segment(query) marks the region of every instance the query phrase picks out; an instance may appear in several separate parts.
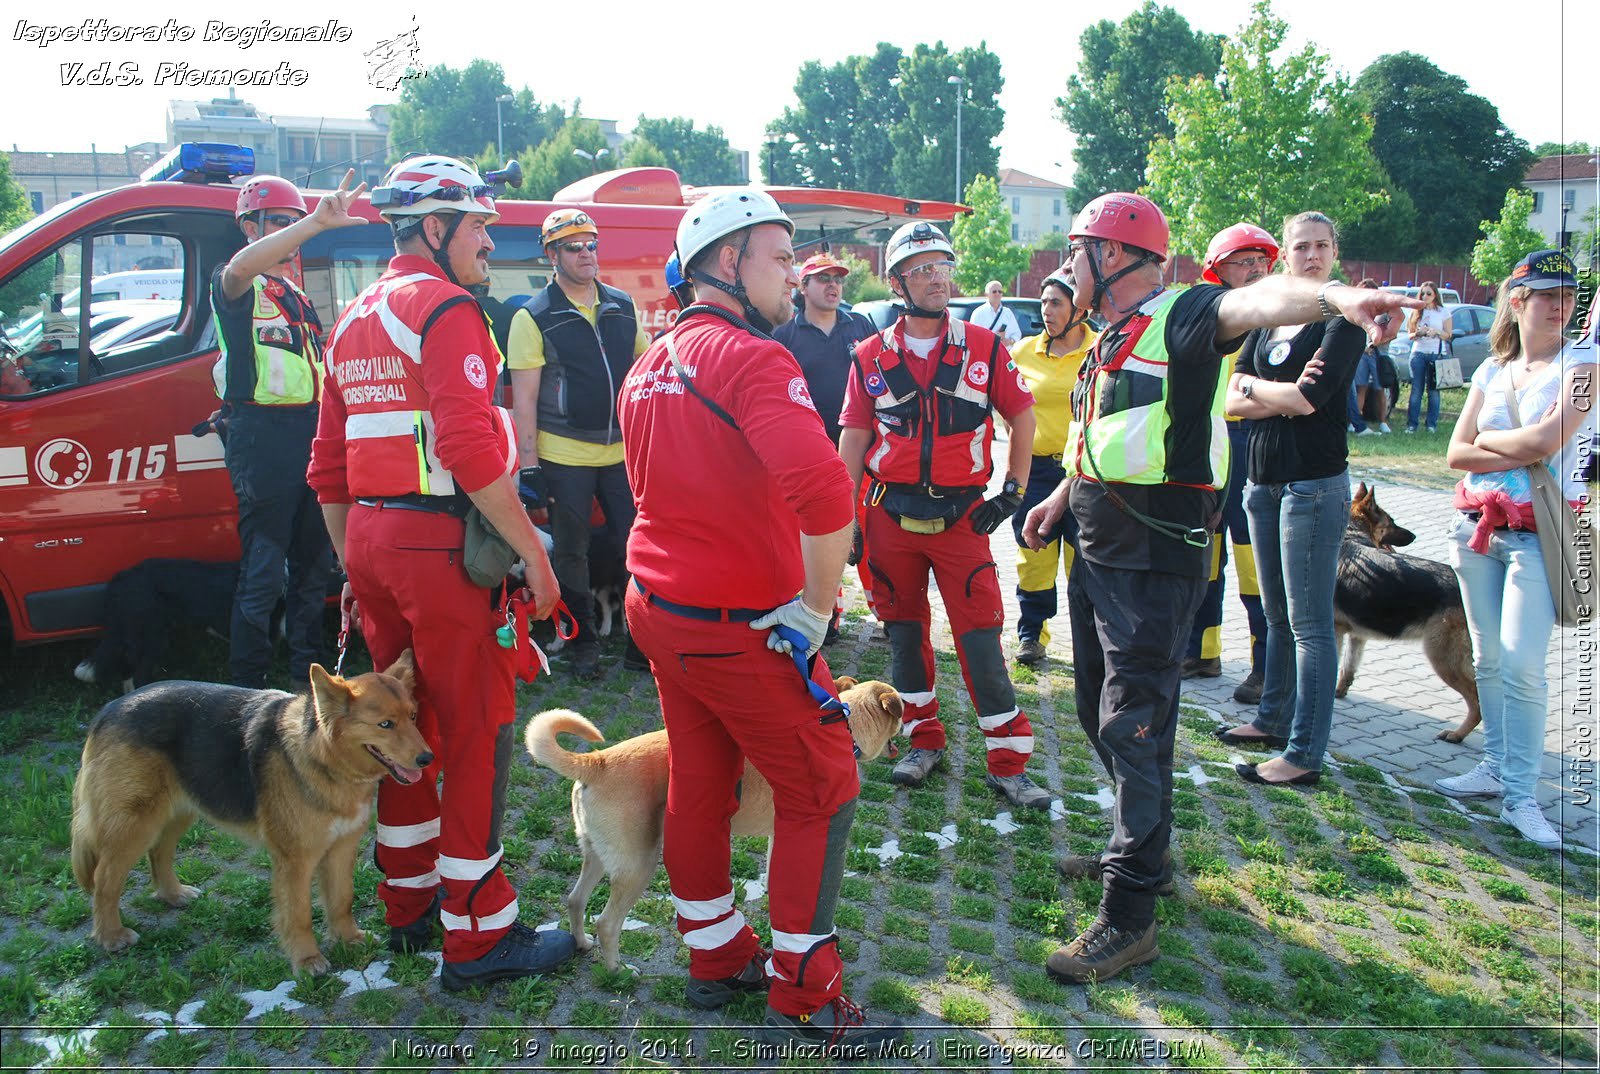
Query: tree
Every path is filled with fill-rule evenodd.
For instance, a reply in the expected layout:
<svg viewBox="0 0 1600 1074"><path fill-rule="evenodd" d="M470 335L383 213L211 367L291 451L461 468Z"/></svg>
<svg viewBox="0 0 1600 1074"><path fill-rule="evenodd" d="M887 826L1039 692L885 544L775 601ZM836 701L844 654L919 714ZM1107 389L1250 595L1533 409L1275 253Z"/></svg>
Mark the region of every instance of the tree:
<svg viewBox="0 0 1600 1074"><path fill-rule="evenodd" d="M967 186L963 201L972 211L957 218L952 225L951 238L957 254L954 279L964 293L980 293L987 281L994 279L1009 282L1030 265L1032 257L1031 248L1013 242L1011 236L1012 215L1005 205L995 178L980 174Z"/></svg>
<svg viewBox="0 0 1600 1074"><path fill-rule="evenodd" d="M843 299L853 305L872 300L883 300L893 298L892 293L882 278L875 273L868 262L848 252L835 253L835 258L849 270L842 288Z"/></svg>
<svg viewBox="0 0 1600 1074"><path fill-rule="evenodd" d="M1174 251L1200 256L1213 233L1242 219L1274 230L1286 216L1314 208L1342 221L1357 220L1383 201L1381 169L1367 146L1372 126L1342 76L1328 74L1328 59L1311 45L1274 63L1287 34L1287 24L1273 15L1268 0L1256 0L1252 21L1225 43L1218 78L1168 82L1167 92L1174 137L1157 139L1150 152L1147 194L1163 207L1171 223Z"/></svg>
<svg viewBox="0 0 1600 1074"><path fill-rule="evenodd" d="M1388 200L1367 213L1352 224L1341 226L1341 252L1348 256L1379 260L1413 260L1418 251L1418 211L1409 194L1390 183L1383 184L1391 192Z"/></svg>
<svg viewBox="0 0 1600 1074"><path fill-rule="evenodd" d="M526 87L512 95L500 64L477 58L458 71L447 66L429 67L426 77L404 80L400 100L391 111L389 145L391 162L420 151L467 157L486 144L496 146L502 126L505 146L535 146L551 137L567 118L563 109L556 105L540 106ZM510 94L514 99L499 106L500 125L496 123L498 97Z"/></svg>
<svg viewBox="0 0 1600 1074"><path fill-rule="evenodd" d="M576 148L594 155L609 147L597 121L574 115L565 121L550 138L537 145L529 146L508 153L508 159L517 159L522 163L524 178L521 188L505 188L495 196L510 200L548 200L556 191L607 167L608 156L597 163L573 153ZM482 170L500 167L495 147L491 144L475 156Z"/></svg>
<svg viewBox="0 0 1600 1074"><path fill-rule="evenodd" d="M901 61L899 93L906 106L906 115L889 129L889 141L893 149L893 193L904 197L942 200L956 194L956 96L961 95L962 154L961 170L965 175L997 174L999 152L994 143L1003 129L1004 113L997 103L1003 84L999 58L982 44L951 55L941 41L931 47L920 44ZM964 81L953 86L948 79L958 75Z"/></svg>
<svg viewBox="0 0 1600 1074"><path fill-rule="evenodd" d="M1474 278L1493 288L1510 275L1512 268L1528 253L1549 246L1546 237L1528 224L1533 208L1533 194L1518 185L1507 190L1498 220L1484 220L1479 224L1484 237L1473 247L1470 266Z"/></svg>
<svg viewBox="0 0 1600 1074"><path fill-rule="evenodd" d="M683 182L700 186L742 183L745 177L740 173L737 159L721 129L715 126L697 131L694 121L683 117L649 118L641 115L633 132L635 139L642 139L655 148L665 159L665 165L677 171Z"/></svg>
<svg viewBox="0 0 1600 1074"><path fill-rule="evenodd" d="M1398 189L1408 193L1416 214L1414 241L1396 256L1431 254L1446 260L1459 259L1469 250L1477 234L1474 222L1495 212L1507 187L1520 184L1534 157L1523 140L1506 128L1494 104L1468 90L1466 81L1444 71L1423 56L1405 52L1383 56L1364 70L1354 84L1354 92L1373 121L1371 149Z"/></svg>
<svg viewBox="0 0 1600 1074"><path fill-rule="evenodd" d="M1546 141L1533 148L1532 153L1535 158L1558 155L1588 154L1594 151L1589 142L1581 141L1575 141L1566 143Z"/></svg>
<svg viewBox="0 0 1600 1074"><path fill-rule="evenodd" d="M5 234L31 219L35 215L31 207L26 191L12 176L9 155L0 152L0 234Z"/></svg>
<svg viewBox="0 0 1600 1074"><path fill-rule="evenodd" d="M1221 36L1192 31L1186 19L1176 11L1148 0L1119 24L1106 19L1088 27L1079 38L1080 57L1078 73L1068 78L1066 94L1055 101L1059 119L1075 134L1074 202L1081 204L1109 191L1135 191L1143 185L1150 146L1157 137L1172 137L1164 86L1169 78L1215 77L1221 58Z"/></svg>
<svg viewBox="0 0 1600 1074"><path fill-rule="evenodd" d="M902 51L896 46L880 42L872 55L852 56L827 68L813 60L801 65L795 84L796 106L785 108L781 116L768 125L769 144L763 156L767 182L886 192L892 185L892 150L884 133L906 115L897 87Z"/></svg>

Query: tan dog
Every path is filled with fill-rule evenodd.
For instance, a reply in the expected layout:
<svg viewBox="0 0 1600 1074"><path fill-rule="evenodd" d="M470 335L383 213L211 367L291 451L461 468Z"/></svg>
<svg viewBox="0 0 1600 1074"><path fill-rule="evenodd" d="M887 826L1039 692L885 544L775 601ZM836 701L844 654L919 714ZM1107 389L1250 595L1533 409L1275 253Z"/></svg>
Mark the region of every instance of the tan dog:
<svg viewBox="0 0 1600 1074"><path fill-rule="evenodd" d="M570 732L594 743L604 738L587 719L569 710L557 709L535 715L524 735L529 753L539 763L574 781L571 812L583 860L582 871L566 902L570 928L583 951L592 945L584 927L587 902L603 876L610 878L610 896L595 925L604 964L613 971L618 966L620 933L628 913L652 880L661 859L668 776L667 732L661 730L634 737L602 750L574 754L558 745L557 734ZM861 683L844 676L836 680L841 698L851 706L850 729L864 761L882 756L900 725L904 705L892 686L874 680ZM774 826L773 795L768 781L747 761L737 811L732 819L732 835L772 837Z"/></svg>
<svg viewBox="0 0 1600 1074"><path fill-rule="evenodd" d="M416 726L413 656L409 649L386 671L341 680L313 664L308 694L179 681L156 683L107 704L91 723L73 793L72 866L79 884L93 896L93 939L108 951L124 949L139 938L121 919L119 902L130 871L148 850L156 897L173 906L187 905L200 891L180 882L174 870L175 847L200 813L220 828L267 848L272 858L273 925L295 972L321 973L330 968L312 933L311 884L315 872L331 936L350 943L365 939L352 916L354 864L377 785L387 775L406 785L420 780L434 756Z"/></svg>

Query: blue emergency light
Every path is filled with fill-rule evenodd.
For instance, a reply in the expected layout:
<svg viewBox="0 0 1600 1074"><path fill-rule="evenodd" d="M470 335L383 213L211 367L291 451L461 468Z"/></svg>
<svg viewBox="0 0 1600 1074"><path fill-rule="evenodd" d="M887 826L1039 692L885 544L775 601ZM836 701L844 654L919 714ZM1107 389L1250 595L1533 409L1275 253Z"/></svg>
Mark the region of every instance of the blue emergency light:
<svg viewBox="0 0 1600 1074"><path fill-rule="evenodd" d="M187 142L180 144L141 173L141 181L169 181L195 183L229 182L236 177L254 174L254 151L250 148L233 144Z"/></svg>

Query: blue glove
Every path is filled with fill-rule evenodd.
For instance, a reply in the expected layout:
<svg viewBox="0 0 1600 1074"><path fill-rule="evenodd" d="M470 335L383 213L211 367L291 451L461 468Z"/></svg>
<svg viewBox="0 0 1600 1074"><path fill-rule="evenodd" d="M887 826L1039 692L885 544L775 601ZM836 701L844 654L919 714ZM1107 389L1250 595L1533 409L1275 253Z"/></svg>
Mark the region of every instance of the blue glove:
<svg viewBox="0 0 1600 1074"><path fill-rule="evenodd" d="M549 483L540 466L523 467L519 472L518 490L520 498L525 508L532 509L546 508L550 505Z"/></svg>
<svg viewBox="0 0 1600 1074"><path fill-rule="evenodd" d="M804 655L807 659L821 648L831 616L814 612L798 597L750 623L751 629L771 631L767 640L768 648L787 655L798 648L794 634L806 645Z"/></svg>

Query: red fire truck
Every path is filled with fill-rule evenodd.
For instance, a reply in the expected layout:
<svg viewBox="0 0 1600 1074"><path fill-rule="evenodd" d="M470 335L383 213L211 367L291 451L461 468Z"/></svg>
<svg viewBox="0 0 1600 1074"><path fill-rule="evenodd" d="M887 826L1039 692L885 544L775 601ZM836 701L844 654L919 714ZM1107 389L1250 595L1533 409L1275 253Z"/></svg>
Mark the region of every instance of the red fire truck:
<svg viewBox="0 0 1600 1074"><path fill-rule="evenodd" d="M221 562L237 559L236 506L218 437L195 430L217 407L211 374L217 348L207 291L213 269L236 253L243 240L233 218L240 166L207 168L203 150L184 145L173 154L196 166L171 169L177 175L72 198L0 239L0 592L4 596L0 629L19 645L87 635L100 626L105 586L117 572L156 557ZM540 239L541 221L558 205L582 204L604 234L603 280L632 294L651 333L671 323L663 270L684 207L713 190L686 188L669 168L634 168L600 174L558 192L550 202L503 200L495 227L491 299L510 304L541 289L551 277ZM371 223L319 235L302 249L302 281L327 324L383 270L393 251L390 233L363 197L353 211ZM800 188L768 188L796 221L802 237L866 241L869 233L915 219L949 221L962 206L857 192ZM96 282L118 273L182 275L175 301L169 288L148 298L97 293Z"/></svg>

